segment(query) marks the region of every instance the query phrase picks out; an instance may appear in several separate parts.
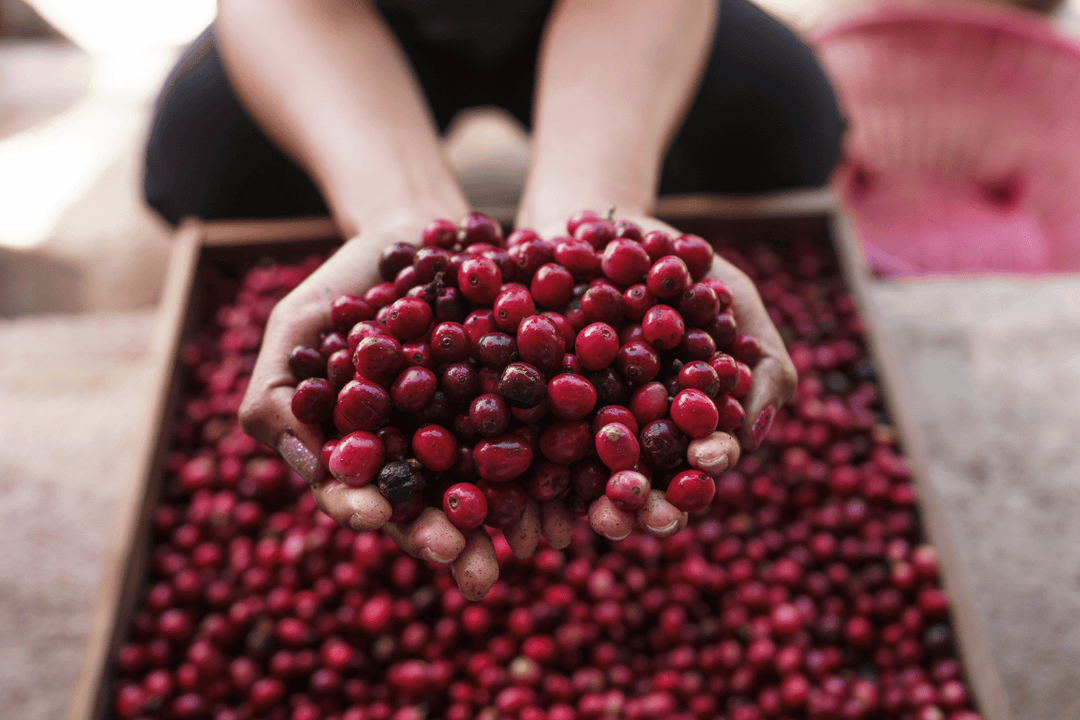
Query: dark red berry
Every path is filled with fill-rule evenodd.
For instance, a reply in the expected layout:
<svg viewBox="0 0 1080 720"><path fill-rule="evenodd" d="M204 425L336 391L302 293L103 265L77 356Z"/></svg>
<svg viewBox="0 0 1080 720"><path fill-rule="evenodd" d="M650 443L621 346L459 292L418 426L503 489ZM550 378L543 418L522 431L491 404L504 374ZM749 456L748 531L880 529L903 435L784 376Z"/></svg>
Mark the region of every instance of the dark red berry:
<svg viewBox="0 0 1080 720"><path fill-rule="evenodd" d="M536 500L542 502L562 497L570 486L570 472L568 466L545 461L536 464L526 475L523 485L528 494Z"/></svg>
<svg viewBox="0 0 1080 720"><path fill-rule="evenodd" d="M397 242L386 247L380 255L379 264L379 273L385 281L392 281L403 268L413 264L416 252L416 248L409 243Z"/></svg>
<svg viewBox="0 0 1080 720"><path fill-rule="evenodd" d="M634 384L642 384L650 381L658 374L660 367L660 358L656 351L648 343L641 341L631 341L620 347L615 359L615 366L622 376Z"/></svg>
<svg viewBox="0 0 1080 720"><path fill-rule="evenodd" d="M691 275L684 262L676 256L669 255L661 258L655 262L648 272L646 284L649 290L658 298L664 299L677 297L683 293L692 283Z"/></svg>
<svg viewBox="0 0 1080 720"><path fill-rule="evenodd" d="M588 380L582 376L571 374L560 374L550 380L547 386L546 398L549 409L555 416L565 420L576 420L584 418L592 411L596 404L597 396L596 390Z"/></svg>
<svg viewBox="0 0 1080 720"><path fill-rule="evenodd" d="M717 398L715 402L718 412L718 420L717 429L723 432L731 432L739 428L743 423L745 412L739 401L729 395L725 395Z"/></svg>
<svg viewBox="0 0 1080 720"><path fill-rule="evenodd" d="M509 434L481 440L473 449L473 459L479 477L487 482L504 483L514 479L523 474L531 465L533 458L533 451L527 442L517 435Z"/></svg>
<svg viewBox="0 0 1080 720"><path fill-rule="evenodd" d="M696 360L687 363L680 369L678 377L679 389L692 389L699 390L711 398L719 394L722 386L717 371L708 363L700 360Z"/></svg>
<svg viewBox="0 0 1080 720"><path fill-rule="evenodd" d="M326 357L316 348L304 345L294 347L290 354L288 361L289 369L298 381L314 378L325 377L326 373Z"/></svg>
<svg viewBox="0 0 1080 720"><path fill-rule="evenodd" d="M438 388L438 381L432 371L422 367L409 367L400 373L393 383L390 391L392 400L402 411L410 413L418 413L431 403Z"/></svg>
<svg viewBox="0 0 1080 720"><path fill-rule="evenodd" d="M363 379L351 380L339 393L333 413L333 420L339 431L345 434L358 430L374 431L381 427L389 418L392 407L392 400L386 390L373 382Z"/></svg>
<svg viewBox="0 0 1080 720"><path fill-rule="evenodd" d="M291 401L292 414L301 422L308 424L319 424L330 419L337 399L337 390L328 380L320 378L310 378L301 382L296 388Z"/></svg>
<svg viewBox="0 0 1080 720"><path fill-rule="evenodd" d="M482 336L475 344L473 350L474 355L484 366L495 369L504 368L513 360L517 353L516 341L512 336L499 332L495 332Z"/></svg>
<svg viewBox="0 0 1080 720"><path fill-rule="evenodd" d="M443 369L440 381L440 387L454 405L464 405L479 393L479 381L476 371L468 363L457 363Z"/></svg>
<svg viewBox="0 0 1080 720"><path fill-rule="evenodd" d="M377 485L381 494L393 504L403 503L413 499L423 491L425 484L424 476L406 462L398 461L386 463L379 472L377 478Z"/></svg>
<svg viewBox="0 0 1080 720"><path fill-rule="evenodd" d="M502 285L502 273L494 261L481 256L465 259L458 272L457 281L458 287L465 298L474 303L484 305L492 303L498 295Z"/></svg>
<svg viewBox="0 0 1080 720"><path fill-rule="evenodd" d="M521 518L528 500L526 493L519 484L507 482L484 482L478 485L484 494L488 508L485 524L493 528L504 529L515 523Z"/></svg>
<svg viewBox="0 0 1080 720"><path fill-rule="evenodd" d="M360 376L376 382L384 382L395 376L404 361L404 354L401 344L395 339L386 335L380 335L365 338L358 344L352 358L356 373Z"/></svg>
<svg viewBox="0 0 1080 720"><path fill-rule="evenodd" d="M666 419L660 419L645 425L639 436L642 459L654 467L664 469L673 469L685 461L688 439L678 428L673 421Z"/></svg>
<svg viewBox="0 0 1080 720"><path fill-rule="evenodd" d="M331 318L334 328L340 333L347 335L356 323L374 318L374 309L362 297L347 294L339 297L331 303Z"/></svg>
<svg viewBox="0 0 1080 720"><path fill-rule="evenodd" d="M449 250L456 244L457 240L458 229L456 225L450 221L445 219L436 219L427 225L422 232L422 241L425 246L433 246Z"/></svg>
<svg viewBox="0 0 1080 720"><path fill-rule="evenodd" d="M546 384L542 375L535 367L526 363L513 363L506 366L500 377L498 385L498 392L512 407L521 408L530 408L539 404L545 395Z"/></svg>
<svg viewBox="0 0 1080 720"><path fill-rule="evenodd" d="M471 353L472 347L472 341L464 326L456 322L442 322L432 330L430 341L431 353L439 363L451 364L461 362L467 359Z"/></svg>
<svg viewBox="0 0 1080 720"><path fill-rule="evenodd" d="M611 325L616 325L621 321L624 311L622 293L613 286L605 281L596 281L584 294L581 299L581 309L588 323L601 322Z"/></svg>
<svg viewBox="0 0 1080 720"><path fill-rule="evenodd" d="M391 334L400 341L407 342L421 337L429 328L433 315L430 305L421 299L408 297L395 301L390 307L390 311L387 321L387 327Z"/></svg>
<svg viewBox="0 0 1080 720"><path fill-rule="evenodd" d="M504 433L508 427L511 417L509 408L503 398L496 394L488 393L476 397L469 406L469 418L472 425L479 434L489 437L500 435Z"/></svg>
<svg viewBox="0 0 1080 720"><path fill-rule="evenodd" d="M583 421L558 421L549 426L541 434L539 444L541 453L550 461L562 464L569 464L582 459L593 449L593 436L589 424Z"/></svg>
<svg viewBox="0 0 1080 720"><path fill-rule="evenodd" d="M524 319L517 328L516 344L518 352L522 360L544 371L550 371L558 367L564 354L565 345L564 338L550 318L542 315L535 315Z"/></svg>
<svg viewBox="0 0 1080 720"><path fill-rule="evenodd" d="M436 424L429 424L417 430L412 439L412 449L417 459L427 468L436 472L441 472L452 468L457 460L458 443L453 434L444 427Z"/></svg>
<svg viewBox="0 0 1080 720"><path fill-rule="evenodd" d="M491 217L479 212L470 212L460 223L458 235L458 240L464 248L477 243L485 243L500 248L503 244L503 233L500 225Z"/></svg>

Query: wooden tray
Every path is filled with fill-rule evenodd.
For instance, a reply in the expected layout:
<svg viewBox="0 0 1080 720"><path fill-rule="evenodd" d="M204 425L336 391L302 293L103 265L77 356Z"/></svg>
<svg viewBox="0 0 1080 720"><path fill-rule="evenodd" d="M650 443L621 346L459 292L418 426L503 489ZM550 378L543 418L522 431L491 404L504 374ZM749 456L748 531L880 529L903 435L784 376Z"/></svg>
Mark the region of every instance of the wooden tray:
<svg viewBox="0 0 1080 720"><path fill-rule="evenodd" d="M139 474L132 480L126 505L119 512L94 602L84 655L68 716L69 720L104 720L111 697L111 659L123 641L137 602L148 555L152 512L157 503L179 386L179 351L198 309L197 278L206 265L238 258L330 249L340 242L336 227L326 217L269 221L187 222L176 232L152 350L157 369L154 389L146 410L145 435L139 440L142 456ZM682 196L662 199L657 215L681 229L706 235L722 232L749 240L790 234L830 236L850 292L857 302L866 331L865 339L893 422L912 473L925 537L938 551L943 586L950 598L957 646L977 708L985 720L1009 720L1008 704L991 655L987 636L974 605L966 576L952 541L940 496L930 481L924 440L903 399L907 396L900 380L896 355L879 325L867 290L872 280L850 225L831 193L817 191L738 199L710 196Z"/></svg>

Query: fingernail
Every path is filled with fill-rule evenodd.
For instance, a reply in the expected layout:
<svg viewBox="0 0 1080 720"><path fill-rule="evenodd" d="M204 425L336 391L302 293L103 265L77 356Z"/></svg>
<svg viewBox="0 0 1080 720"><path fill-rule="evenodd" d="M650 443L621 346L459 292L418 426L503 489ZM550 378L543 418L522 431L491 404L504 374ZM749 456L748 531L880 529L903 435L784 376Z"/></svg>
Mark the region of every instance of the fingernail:
<svg viewBox="0 0 1080 720"><path fill-rule="evenodd" d="M754 441L754 449L758 448L761 444L771 427L775 416L775 404L769 403L760 413L754 422L752 429L752 433Z"/></svg>
<svg viewBox="0 0 1080 720"><path fill-rule="evenodd" d="M679 519L672 520L672 522L665 526L661 527L646 526L651 533L660 534L670 533L672 531L679 525Z"/></svg>
<svg viewBox="0 0 1080 720"><path fill-rule="evenodd" d="M442 556L437 554L430 548L425 547L420 549L419 554L422 559L432 562L442 564L446 564L456 559L452 556Z"/></svg>
<svg viewBox="0 0 1080 720"><path fill-rule="evenodd" d="M310 484L315 481L320 464L319 458L305 446L292 434L286 433L279 442L277 446L277 452L287 464Z"/></svg>

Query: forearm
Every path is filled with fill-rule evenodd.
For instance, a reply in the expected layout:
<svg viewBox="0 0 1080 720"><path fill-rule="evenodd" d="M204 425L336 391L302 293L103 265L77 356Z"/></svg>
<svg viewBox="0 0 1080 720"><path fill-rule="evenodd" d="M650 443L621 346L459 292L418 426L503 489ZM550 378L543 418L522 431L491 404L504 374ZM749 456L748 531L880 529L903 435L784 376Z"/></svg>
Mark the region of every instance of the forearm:
<svg viewBox="0 0 1080 720"><path fill-rule="evenodd" d="M719 9L717 0L678 0L669 3L652 0L621 0L617 3L588 0L562 0L553 11L546 30L539 61L532 158L518 221L520 226L545 227L579 209L590 208L601 212L614 205L623 216L648 214L654 205L664 155L697 89L712 41Z"/></svg>
<svg viewBox="0 0 1080 720"><path fill-rule="evenodd" d="M455 220L467 211L467 204L446 160L436 128L409 63L377 11L366 0L221 0L216 30L227 73L246 108L271 139L313 177L346 237L360 230L445 216Z"/></svg>

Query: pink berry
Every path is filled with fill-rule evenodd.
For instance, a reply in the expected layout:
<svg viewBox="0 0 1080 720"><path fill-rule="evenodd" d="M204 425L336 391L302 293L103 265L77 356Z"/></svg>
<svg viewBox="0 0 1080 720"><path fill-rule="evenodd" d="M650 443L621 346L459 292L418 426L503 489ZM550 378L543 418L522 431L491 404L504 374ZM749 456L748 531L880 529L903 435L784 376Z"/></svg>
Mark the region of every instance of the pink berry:
<svg viewBox="0 0 1080 720"><path fill-rule="evenodd" d="M443 496L442 505L447 517L454 526L463 531L471 530L484 523L488 512L487 500L485 495L481 489L472 483L456 483L447 489Z"/></svg>
<svg viewBox="0 0 1080 720"><path fill-rule="evenodd" d="M474 256L467 259L463 262L458 272L457 282L459 290L470 301L481 305L493 303L502 286L502 274L495 262L487 258Z"/></svg>
<svg viewBox="0 0 1080 720"><path fill-rule="evenodd" d="M590 382L580 375L568 374L560 374L550 380L547 385L546 396L549 409L555 416L565 420L579 420L591 413L596 404L597 396L596 390Z"/></svg>
<svg viewBox="0 0 1080 720"><path fill-rule="evenodd" d="M659 350L671 350L678 346L683 337L685 326L682 316L673 308L666 305L656 305L648 310L642 322L642 330L646 340Z"/></svg>
<svg viewBox="0 0 1080 720"><path fill-rule="evenodd" d="M623 285L631 285L639 281L649 271L650 263L648 254L640 243L628 239L616 239L608 243L604 249L601 261L601 268L605 276L617 283Z"/></svg>
<svg viewBox="0 0 1080 720"><path fill-rule="evenodd" d="M636 465L640 457L640 448L634 430L621 423L614 422L605 425L596 433L595 442L596 451L602 462L612 471L629 470Z"/></svg>
<svg viewBox="0 0 1080 720"><path fill-rule="evenodd" d="M430 424L418 429L412 438L412 449L418 460L427 468L433 471L438 472L449 470L456 463L458 454L458 444L456 439L450 431L440 425Z"/></svg>
<svg viewBox="0 0 1080 720"><path fill-rule="evenodd" d="M352 487L362 487L368 485L375 478L382 466L385 458L385 448L376 435L365 431L357 431L347 435L339 441L330 456L329 469L336 479Z"/></svg>
<svg viewBox="0 0 1080 720"><path fill-rule="evenodd" d="M670 410L671 417L682 432L692 438L699 438L708 436L716 430L719 416L716 406L712 400L702 391L693 389L687 389L679 392L672 402Z"/></svg>
<svg viewBox="0 0 1080 720"><path fill-rule="evenodd" d="M527 442L517 435L508 434L482 440L473 448L473 458L478 475L485 481L496 483L508 482L522 475L531 465L533 458L533 451Z"/></svg>
<svg viewBox="0 0 1080 720"><path fill-rule="evenodd" d="M666 493L666 498L672 505L685 512L695 512L705 509L711 503L716 491L716 484L712 477L698 470L687 470L676 475L669 484Z"/></svg>
<svg viewBox="0 0 1080 720"><path fill-rule="evenodd" d="M605 494L618 509L630 512L634 512L643 507L650 491L651 485L647 477L641 473L627 469L613 473L606 485Z"/></svg>

